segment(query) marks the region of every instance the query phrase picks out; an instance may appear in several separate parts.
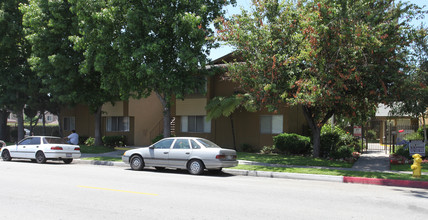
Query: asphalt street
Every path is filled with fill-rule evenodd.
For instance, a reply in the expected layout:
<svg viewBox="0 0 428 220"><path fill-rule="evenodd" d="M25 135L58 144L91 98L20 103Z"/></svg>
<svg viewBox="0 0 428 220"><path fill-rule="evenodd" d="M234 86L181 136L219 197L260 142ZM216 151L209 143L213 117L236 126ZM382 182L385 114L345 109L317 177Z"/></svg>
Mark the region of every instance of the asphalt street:
<svg viewBox="0 0 428 220"><path fill-rule="evenodd" d="M193 176L184 171L166 171L160 172L152 170L134 171L124 167L96 166L84 164L67 164L52 162L45 164L39 164L23 161L1 162L0 167L1 184L0 191L0 212L3 219L173 219L351 219L396 219L425 217L428 212L428 191L421 189L330 182L272 178L257 178L224 174L219 176L213 175Z"/></svg>

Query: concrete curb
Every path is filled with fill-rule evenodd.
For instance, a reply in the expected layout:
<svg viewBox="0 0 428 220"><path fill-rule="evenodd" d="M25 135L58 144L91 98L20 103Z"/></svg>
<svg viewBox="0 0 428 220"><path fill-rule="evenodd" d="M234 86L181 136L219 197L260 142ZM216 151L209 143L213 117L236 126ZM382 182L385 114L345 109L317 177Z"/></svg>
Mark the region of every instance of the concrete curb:
<svg viewBox="0 0 428 220"><path fill-rule="evenodd" d="M343 176L321 175L312 174L292 173L275 172L261 171L238 170L236 170L238 169L223 169L223 172L234 175L249 176L259 177L278 178L305 180L327 181L330 182L343 182Z"/></svg>
<svg viewBox="0 0 428 220"><path fill-rule="evenodd" d="M393 186L404 187L419 188L428 189L428 182L426 181L421 181L405 180L385 179L372 178L352 177L344 177L344 183L352 183L367 184L378 185Z"/></svg>
<svg viewBox="0 0 428 220"><path fill-rule="evenodd" d="M72 163L79 164L86 164L95 165L110 166L127 167L129 167L130 166L122 162L105 161L89 160L76 159L72 161L74 162Z"/></svg>
<svg viewBox="0 0 428 220"><path fill-rule="evenodd" d="M223 169L223 172L229 174L233 175L246 176L258 177L277 178L290 179L303 180L322 181L344 183L352 183L363 184L380 185L389 186L406 187L428 189L428 181L401 180L389 179L366 178L362 177L354 177L340 176L326 175L312 174L292 173L274 172L264 171L252 171L248 170L228 169ZM89 160L75 159L72 163L79 164L100 165L105 166L129 167L129 165L122 162L102 161Z"/></svg>

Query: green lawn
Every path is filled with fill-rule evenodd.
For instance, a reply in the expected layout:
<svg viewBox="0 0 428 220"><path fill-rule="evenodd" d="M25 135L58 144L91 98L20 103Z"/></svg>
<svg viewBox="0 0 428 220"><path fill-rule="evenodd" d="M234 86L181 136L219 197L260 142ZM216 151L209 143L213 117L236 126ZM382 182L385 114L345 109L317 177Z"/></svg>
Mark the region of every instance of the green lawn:
<svg viewBox="0 0 428 220"><path fill-rule="evenodd" d="M312 166L338 167L351 168L353 164L352 163L337 161L332 161L324 159L308 157L298 156L273 155L269 155L252 153L238 152L237 155L238 160L245 160L265 163L276 164L289 165Z"/></svg>
<svg viewBox="0 0 428 220"><path fill-rule="evenodd" d="M123 160L121 158L111 157L88 157L86 158L80 158L83 160L90 160L105 161L110 161L119 162Z"/></svg>
<svg viewBox="0 0 428 220"><path fill-rule="evenodd" d="M411 164L406 164L404 165L391 165L391 170L398 171L412 171L411 166ZM428 172L428 164L423 164L422 167L422 172Z"/></svg>
<svg viewBox="0 0 428 220"><path fill-rule="evenodd" d="M415 180L428 181L428 176L423 176L420 178L415 178L410 174L395 174L391 173L373 172L350 171L340 170L317 169L313 168L295 168L273 167L260 166L246 165L239 165L236 167L231 168L234 169L250 170L261 171L279 172L294 173L316 174L325 175L345 176L356 177L376 178L385 179L392 179L411 180Z"/></svg>
<svg viewBox="0 0 428 220"><path fill-rule="evenodd" d="M105 153L115 151L115 149L110 147L100 146L92 146L80 145L80 149L81 153L87 153L92 154Z"/></svg>

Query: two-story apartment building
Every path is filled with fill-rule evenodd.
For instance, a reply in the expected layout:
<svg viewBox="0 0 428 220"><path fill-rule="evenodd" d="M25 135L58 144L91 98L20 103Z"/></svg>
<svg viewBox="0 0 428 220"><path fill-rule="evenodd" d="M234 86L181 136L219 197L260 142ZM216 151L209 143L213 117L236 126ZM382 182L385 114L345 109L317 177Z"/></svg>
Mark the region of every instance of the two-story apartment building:
<svg viewBox="0 0 428 220"><path fill-rule="evenodd" d="M238 85L223 79L221 73L207 78L206 93L189 95L183 100L175 100L171 107L171 114L175 127L174 132L176 136L194 136L207 138L225 148L233 148L234 142L232 132L231 118L222 117L208 121L206 120L207 112L205 108L207 104L214 96L229 96L235 93ZM152 139L162 133L162 108L160 102L154 94L149 97L144 99L118 102L114 105L105 104L102 109L102 135L125 135L128 139L128 145L149 145ZM308 127L301 108L281 106L275 114L264 110L257 112L250 112L240 109L236 110L232 115L235 134L236 146L249 145L256 149L260 149L265 146L274 144L272 137L283 132L304 134L308 132ZM72 109L63 109L61 113L62 126L65 132L75 129L82 136L94 136L94 116L90 115L87 107L80 105ZM232 60L233 56L229 54L214 61L212 65L228 66L223 63Z"/></svg>

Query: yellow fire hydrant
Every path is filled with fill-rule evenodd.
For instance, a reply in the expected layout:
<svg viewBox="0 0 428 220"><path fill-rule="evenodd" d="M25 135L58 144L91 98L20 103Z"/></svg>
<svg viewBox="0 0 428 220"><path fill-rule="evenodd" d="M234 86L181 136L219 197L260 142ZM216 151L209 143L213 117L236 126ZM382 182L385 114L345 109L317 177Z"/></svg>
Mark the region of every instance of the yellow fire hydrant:
<svg viewBox="0 0 428 220"><path fill-rule="evenodd" d="M414 161L412 165L411 164L411 168L413 171L413 177L421 177L421 171L422 167L421 164L422 160L422 156L418 154L414 154L412 157L414 158Z"/></svg>

